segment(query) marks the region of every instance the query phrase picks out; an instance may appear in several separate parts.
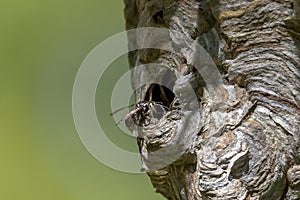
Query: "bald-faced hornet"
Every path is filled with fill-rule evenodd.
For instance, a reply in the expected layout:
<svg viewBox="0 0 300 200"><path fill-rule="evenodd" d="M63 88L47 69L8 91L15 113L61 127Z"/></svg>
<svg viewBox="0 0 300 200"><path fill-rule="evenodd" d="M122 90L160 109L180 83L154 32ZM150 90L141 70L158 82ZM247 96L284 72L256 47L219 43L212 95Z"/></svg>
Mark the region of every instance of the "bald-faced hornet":
<svg viewBox="0 0 300 200"><path fill-rule="evenodd" d="M145 98L146 100L121 108L111 113L110 116L126 108L130 107L135 106L135 109L131 111L124 117L119 121L115 124L117 125L124 120L127 126L131 126L133 123L140 126L146 126L150 124L154 124L158 122L163 116L166 112L175 109L180 109L179 104L179 100L172 91L158 84L155 84L150 86L146 94ZM170 98L166 97L169 96Z"/></svg>
<svg viewBox="0 0 300 200"><path fill-rule="evenodd" d="M122 121L124 120L125 122L129 120L129 119L133 121L136 125L144 126L148 125L154 120L159 120L163 115L166 111L170 111L168 107L159 102L149 101L140 101L140 102L119 109L109 114L111 115L111 116L120 111L124 109L135 105L135 109L131 111L124 117L119 121L115 124L117 125Z"/></svg>

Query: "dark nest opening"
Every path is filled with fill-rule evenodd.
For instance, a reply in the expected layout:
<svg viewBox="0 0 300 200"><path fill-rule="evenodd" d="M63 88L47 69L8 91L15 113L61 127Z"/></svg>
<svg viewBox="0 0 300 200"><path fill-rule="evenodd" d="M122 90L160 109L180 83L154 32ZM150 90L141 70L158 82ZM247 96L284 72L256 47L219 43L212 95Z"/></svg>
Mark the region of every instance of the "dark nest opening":
<svg viewBox="0 0 300 200"><path fill-rule="evenodd" d="M162 85L158 84L152 84L149 88L146 93L145 100L146 101L153 101L159 103L161 103L168 108L170 108L170 106L173 101L175 97L175 95L172 90Z"/></svg>

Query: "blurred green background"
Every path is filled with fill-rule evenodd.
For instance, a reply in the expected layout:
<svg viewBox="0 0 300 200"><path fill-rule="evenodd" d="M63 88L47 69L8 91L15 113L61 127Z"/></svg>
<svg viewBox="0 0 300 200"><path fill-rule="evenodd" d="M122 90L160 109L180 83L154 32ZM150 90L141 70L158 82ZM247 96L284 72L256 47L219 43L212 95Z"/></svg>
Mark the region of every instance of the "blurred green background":
<svg viewBox="0 0 300 200"><path fill-rule="evenodd" d="M145 174L129 174L116 171L105 166L96 160L89 154L80 141L74 126L72 115L72 89L77 70L86 56L96 45L110 36L124 30L125 26L123 15L123 4L122 0L106 1L88 0L84 1L72 0L59 1L55 0L29 0L25 1L15 0L2 0L0 4L0 72L1 76L0 83L0 107L1 111L0 120L0 153L1 162L0 169L0 199L7 200L54 200L63 200L136 199L154 200L163 199L160 195L155 193L148 178ZM100 123L106 125L106 130L111 133L109 137L121 147L136 152L135 140L127 135L120 133L111 118L108 117L111 91L115 82L128 68L126 56L123 56L111 65L105 75L105 79L101 80L97 96L97 109Z"/></svg>

